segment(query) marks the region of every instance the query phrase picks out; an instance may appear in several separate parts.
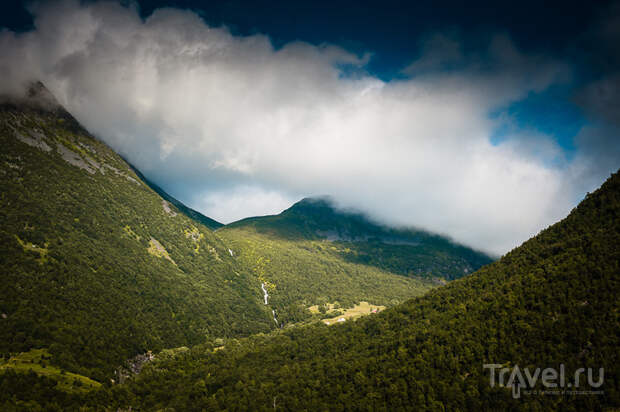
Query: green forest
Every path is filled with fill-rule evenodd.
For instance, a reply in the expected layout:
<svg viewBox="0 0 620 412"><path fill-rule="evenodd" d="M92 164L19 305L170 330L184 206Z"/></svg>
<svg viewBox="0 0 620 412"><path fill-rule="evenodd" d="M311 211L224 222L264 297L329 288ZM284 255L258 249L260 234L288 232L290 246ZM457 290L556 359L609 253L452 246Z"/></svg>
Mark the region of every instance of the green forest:
<svg viewBox="0 0 620 412"><path fill-rule="evenodd" d="M145 351L199 343L210 337L240 336L272 329L269 313L260 303L259 288L251 277L239 270L222 242L207 228L170 207L167 213L161 198L143 183L117 154L87 133L69 114L63 111L51 113L30 108L4 106L1 111L2 187L0 214L3 222L0 232L2 282L0 287L2 320L0 324L0 352L6 355L36 348L48 348L56 364L68 370L104 381L125 360ZM151 245L155 242L170 258L162 258Z"/></svg>
<svg viewBox="0 0 620 412"><path fill-rule="evenodd" d="M219 231L224 238L230 233L230 237L237 239L252 236L261 235L258 240L268 242L281 242L289 248L303 241L321 242L325 250L346 261L376 267L390 272L412 277L449 280L461 277L493 261L493 259L485 254L455 243L447 238L414 228L393 228L374 221L356 210L338 209L330 197L305 198L278 215L244 219L226 226Z"/></svg>
<svg viewBox="0 0 620 412"><path fill-rule="evenodd" d="M0 411L42 410L177 411L226 410L427 410L432 411L485 410L600 410L620 408L620 171L589 195L565 218L497 260L445 238L419 229L392 229L372 221L356 211L339 210L326 198L303 199L279 215L247 219L225 226L184 206L138 173L113 150L92 136L61 106L51 109L24 102L0 105L1 182L0 231ZM488 363L524 368L604 369L602 392L578 395L513 397L513 386L490 386ZM329 326L319 320L338 316L362 302L387 309Z"/></svg>
<svg viewBox="0 0 620 412"><path fill-rule="evenodd" d="M188 208L149 182L110 148L91 135L48 94L54 109L38 105L36 101L2 103L0 110L0 138L3 149L0 160L1 192L0 264L3 280L0 286L0 354L6 379L15 371L10 360L28 357L32 350L46 350L45 363L56 369L107 384L115 378L115 372L138 354L250 336L317 320L322 316L311 313L310 306L333 303L344 310L362 301L389 307L421 294L439 285L429 279L406 277L375 266L348 261L322 244L312 245L252 244L251 236L241 242L212 230L222 225ZM264 305L262 283L268 288L271 300ZM49 93L41 84L36 93ZM38 374L43 379L58 376Z"/></svg>
<svg viewBox="0 0 620 412"><path fill-rule="evenodd" d="M155 362L124 388L112 388L109 394L114 406L125 407L129 405L145 410L168 408L175 410L272 410L275 403L285 410L532 410L597 410L620 405L619 319L620 257L620 173L616 173L597 192L590 194L568 217L476 273L374 316L332 327L319 324L227 342L223 349L215 351L211 345L198 346L175 358ZM510 388L489 386L489 375L482 369L485 363L531 367L558 367L561 363L569 370L585 367L604 368L604 393L593 395L512 397Z"/></svg>

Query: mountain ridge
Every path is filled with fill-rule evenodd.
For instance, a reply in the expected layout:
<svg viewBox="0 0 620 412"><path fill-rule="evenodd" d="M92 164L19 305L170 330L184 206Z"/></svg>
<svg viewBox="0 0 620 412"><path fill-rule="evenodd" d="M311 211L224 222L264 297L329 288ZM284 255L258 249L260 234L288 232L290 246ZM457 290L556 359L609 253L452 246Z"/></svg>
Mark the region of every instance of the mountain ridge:
<svg viewBox="0 0 620 412"><path fill-rule="evenodd" d="M181 213L151 190L118 154L93 136L56 102L41 83L36 83L24 98L5 101L0 106L0 172L2 176L0 210L3 224L0 230L0 266L4 275L0 291L0 354L26 352L33 348L48 348L55 364L61 368L105 381L117 366L139 353L200 342L209 337L239 336L273 329L271 314L261 305L259 285L250 274L241 272L223 244L207 227Z"/></svg>
<svg viewBox="0 0 620 412"><path fill-rule="evenodd" d="M180 211L189 217L201 223L210 229L215 231L225 225L187 206L182 202L169 194L162 188L153 181L149 179L134 166L131 163L127 162L137 176L165 200L169 202L173 205Z"/></svg>
<svg viewBox="0 0 620 412"><path fill-rule="evenodd" d="M620 406L620 320L618 291L620 284L620 174L618 170L595 192L589 195L565 218L536 235L495 262L482 268L475 273L373 316L331 327L315 325L229 343L215 354L209 346L195 347L186 355L156 363L128 386L130 396L110 398L113 406L139 406L149 409L172 407L176 408L241 409L270 410L275 398L281 409L343 410L354 409L385 410L611 410ZM554 378L550 387L539 378L518 388L495 376L495 382L484 365L504 366L507 371L545 369L567 371L566 380ZM580 368L592 368L598 380L578 381L574 377ZM173 387L174 397L167 395Z"/></svg>
<svg viewBox="0 0 620 412"><path fill-rule="evenodd" d="M406 276L416 276L437 277L449 280L461 277L494 260L490 256L454 242L449 238L418 229L392 227L375 222L362 212L351 209L338 209L329 196L303 198L278 215L252 217L228 224L217 230L221 235L234 230L250 230L270 238L280 238L286 241L294 242L299 240L326 241L345 246L356 253L342 254L343 258L352 262L368 264ZM450 261L450 265L442 264L445 260Z"/></svg>
<svg viewBox="0 0 620 412"><path fill-rule="evenodd" d="M1 179L0 210L0 265L3 276L0 288L0 355L13 359L30 358L29 350L46 349L54 366L105 383L125 361L145 352L192 345L215 339L236 338L273 330L280 326L319 319L308 309L313 305L337 301L349 308L363 300L387 306L422 293L434 286L430 282L408 279L374 267L349 262L320 250L295 250L294 263L302 256L304 264L282 274L303 281L310 271L320 268L321 285L306 286L303 295L294 295L281 306L273 306L282 295L273 291L281 285L268 283L253 260L249 266L243 262L252 251L241 252L182 205L162 197L118 154L91 134L54 100L42 84L38 83L26 99L14 99L0 104L0 171ZM275 297L267 305L263 300L263 283ZM259 252L265 249L266 243L258 243ZM278 325L274 321L274 309L278 315ZM268 265L264 258L258 265Z"/></svg>

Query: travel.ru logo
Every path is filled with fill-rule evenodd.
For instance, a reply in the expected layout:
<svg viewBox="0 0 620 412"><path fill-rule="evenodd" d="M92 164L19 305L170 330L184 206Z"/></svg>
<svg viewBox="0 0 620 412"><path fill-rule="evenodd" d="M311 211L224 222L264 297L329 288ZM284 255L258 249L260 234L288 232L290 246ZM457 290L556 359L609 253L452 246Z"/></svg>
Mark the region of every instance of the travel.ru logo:
<svg viewBox="0 0 620 412"><path fill-rule="evenodd" d="M572 373L567 375L564 364L560 365L559 370L549 367L544 369L536 368L533 372L528 368L521 369L517 364L510 368L500 364L484 364L482 368L490 370L490 386L493 387L497 384L503 387L511 388L513 398L520 398L522 388L525 394L544 395L558 395L603 394L602 390L596 391L590 388L598 388L602 386L604 382L604 368L599 368L597 380L595 380L592 368L579 368ZM534 389L539 379L546 390L538 390ZM587 384L589 389L579 389ZM574 378L571 380L566 380L567 376Z"/></svg>

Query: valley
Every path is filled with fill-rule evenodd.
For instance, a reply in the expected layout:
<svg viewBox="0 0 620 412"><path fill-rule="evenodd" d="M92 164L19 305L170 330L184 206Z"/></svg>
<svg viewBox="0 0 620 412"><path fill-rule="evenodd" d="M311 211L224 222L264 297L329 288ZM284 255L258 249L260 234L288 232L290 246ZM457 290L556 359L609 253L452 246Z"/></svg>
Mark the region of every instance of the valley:
<svg viewBox="0 0 620 412"><path fill-rule="evenodd" d="M25 98L0 104L0 172L2 176L0 245L3 282L0 287L0 410L270 410L275 402L285 410L405 410L509 410L521 407L533 410L594 410L620 404L618 359L619 314L620 174L615 174L564 218L498 260L450 239L415 228L394 228L375 222L359 211L340 209L330 197L304 198L278 215L254 217L224 225L182 204L148 179L80 125L39 82ZM490 363L553 366L599 365L605 369L605 393L577 398L530 397L519 404L507 387L490 387L481 364Z"/></svg>
<svg viewBox="0 0 620 412"><path fill-rule="evenodd" d="M275 398L282 409L292 410L308 408L338 410L356 409L475 410L612 410L620 401L618 342L620 327L618 308L620 220L620 172L616 172L598 191L588 195L570 215L526 242L497 261L468 276L376 314L329 326L319 323L265 335L257 335L228 344L213 354L211 345L195 346L187 355L157 363L130 383L130 394L115 397L115 406L137 405L146 410L168 407L179 410L208 409L270 410ZM490 386L488 372L482 365L491 364L565 369L571 371L593 364L604 374L604 390L585 385L583 394L560 396L515 396L515 385ZM545 390L539 380L533 390Z"/></svg>
<svg viewBox="0 0 620 412"><path fill-rule="evenodd" d="M296 215L294 222L277 224L278 229L301 235L295 238L266 235L240 222L226 227L184 206L144 177L107 146L90 134L60 105L41 83L33 84L27 97L0 104L0 128L2 189L0 208L3 224L0 233L2 281L0 308L0 351L6 359L21 358L37 350L45 351L49 368L57 368L107 385L124 362L148 351L158 354L165 349L203 344L220 339L235 339L319 321L307 307L338 301L345 311L364 301L379 307L391 307L439 286L434 277L443 276L441 271L414 274L346 256L360 245L340 240L336 243L309 232L300 232L300 224L314 225L315 213ZM444 267L428 265L429 259L450 266L450 254L471 269L491 260L483 255L469 262L455 252L467 248L444 249L438 256L419 254L413 245L413 249L393 253L412 267ZM377 232L377 227L356 216L357 232ZM332 207L327 208L337 231L339 219L347 225L348 214L339 217ZM42 378L56 379L56 374L38 374ZM268 222L270 218L255 218L255 222ZM390 247L380 241L372 247Z"/></svg>

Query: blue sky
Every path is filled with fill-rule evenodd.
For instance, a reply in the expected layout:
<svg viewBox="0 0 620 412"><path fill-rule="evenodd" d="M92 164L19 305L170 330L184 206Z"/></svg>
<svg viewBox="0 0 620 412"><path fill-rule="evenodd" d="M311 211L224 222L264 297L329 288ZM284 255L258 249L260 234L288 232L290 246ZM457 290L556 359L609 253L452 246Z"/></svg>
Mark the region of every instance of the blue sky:
<svg viewBox="0 0 620 412"><path fill-rule="evenodd" d="M343 206L355 207L388 224L416 226L452 236L455 240L500 255L563 216L620 165L620 2L523 1L499 5L494 2L315 1L311 2L259 1L93 1L61 0L26 3L5 0L0 6L0 64L0 93L19 93L19 85L32 79L42 80L80 122L175 197L207 215L226 222L253 215L277 213L304 196L331 195Z"/></svg>
<svg viewBox="0 0 620 412"><path fill-rule="evenodd" d="M576 149L573 139L588 121L583 112L576 103L570 100L575 87L573 84L559 86L553 86L542 92L530 92L525 98L500 109L490 114L491 117L509 116L515 123L514 127L521 129L531 129L553 137L568 157L572 157ZM499 144L507 139L511 128L508 124L496 129L492 137L494 144Z"/></svg>

